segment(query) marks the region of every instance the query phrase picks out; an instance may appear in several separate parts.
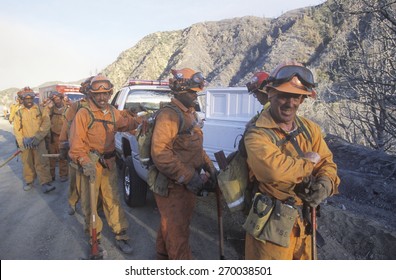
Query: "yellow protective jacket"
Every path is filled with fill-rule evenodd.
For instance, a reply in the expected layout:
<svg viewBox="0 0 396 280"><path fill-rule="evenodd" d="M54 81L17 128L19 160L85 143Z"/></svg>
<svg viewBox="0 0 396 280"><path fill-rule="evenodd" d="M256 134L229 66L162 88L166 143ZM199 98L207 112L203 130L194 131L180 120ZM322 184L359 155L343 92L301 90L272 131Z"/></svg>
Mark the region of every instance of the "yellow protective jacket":
<svg viewBox="0 0 396 280"><path fill-rule="evenodd" d="M20 109L16 112L14 120L14 132L16 140L18 143L19 147L23 147L23 138L35 137L41 141L49 133L50 127L50 119L47 110L42 110L35 104L29 109L28 109L22 105Z"/></svg>
<svg viewBox="0 0 396 280"><path fill-rule="evenodd" d="M283 201L291 197L295 198L297 206L302 204L301 199L297 197L294 191L294 187L301 182L303 178L312 175L317 177L326 176L332 181L332 194L338 193L338 186L340 181L337 175L337 169L336 165L333 161L333 156L324 139L320 127L313 122L302 117L299 117L310 134L312 141L308 140L302 132L296 136L297 141L300 147L303 152L317 152L321 157L320 162L314 166L314 164L308 160L300 157L290 141L286 142L283 146L279 147L275 144L272 137L265 129L271 129L281 139L285 137L281 129L272 118L268 108L261 113L254 126L249 129L245 137L245 144L248 156L247 162L252 174L256 178L259 183L259 188L260 192L267 194L279 200Z"/></svg>
<svg viewBox="0 0 396 280"><path fill-rule="evenodd" d="M121 115L120 111L114 108L112 105L108 104L106 110L104 111L100 109L88 98L88 104L80 109L76 114L71 126L69 139L70 143L70 148L69 155L73 162L78 163L82 165L91 161L89 154L91 150L95 150L101 154L114 152L115 148L115 131L129 131L137 128L138 124L135 118ZM95 120L93 120L90 111L93 115Z"/></svg>
<svg viewBox="0 0 396 280"><path fill-rule="evenodd" d="M158 170L171 180L180 184L187 184L192 178L195 172L205 167L207 169L214 165L203 149L203 133L199 125L195 116L195 112L193 108L186 108L181 102L176 99L172 99L172 103L180 109L183 114L184 124L179 133L179 117L176 111L170 108L164 107L161 112L157 115L152 138L151 151L151 155L154 163ZM185 133L187 129L190 133Z"/></svg>

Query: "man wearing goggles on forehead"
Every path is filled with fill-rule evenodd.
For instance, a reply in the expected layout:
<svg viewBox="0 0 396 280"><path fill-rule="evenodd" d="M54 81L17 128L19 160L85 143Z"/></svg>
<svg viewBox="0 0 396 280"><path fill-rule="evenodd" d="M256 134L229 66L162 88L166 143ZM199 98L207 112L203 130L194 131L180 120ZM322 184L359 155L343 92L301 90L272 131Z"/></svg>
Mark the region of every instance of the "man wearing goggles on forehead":
<svg viewBox="0 0 396 280"><path fill-rule="evenodd" d="M93 77L87 89L87 104L78 110L71 125L69 138L70 144L69 156L75 165L82 169L82 173L78 172L76 175L81 187L81 205L85 220L85 231L92 233L90 195L90 185L89 181L94 182L94 191L96 203L97 204L99 192L102 194L103 206L106 218L108 223L115 235L116 245L121 251L127 254L132 253L132 247L129 242L129 238L127 234L128 226L124 211L120 203L116 164L115 163L115 138L114 136L116 131L128 131L136 129L138 125L137 119L127 114L123 115L108 103L113 91L113 85L108 78L101 74L96 75L98 76ZM100 233L103 227L102 219L95 213L96 219L96 225L97 237L100 241ZM91 209L96 212L97 209Z"/></svg>
<svg viewBox="0 0 396 280"><path fill-rule="evenodd" d="M173 77L169 79L169 86L174 96L170 104L166 105L158 112L152 137L151 152L152 159L159 172L158 178L164 178L163 182L156 181L152 189L161 216L160 225L157 235L156 245L157 259L193 259L189 243L189 227L195 205L196 197L203 189L205 183L211 180L215 180L216 172L213 164L203 149L203 134L194 108L197 103L197 92L202 91L206 83L202 74L189 68L178 70L171 70ZM201 174L202 170L209 173Z"/></svg>
<svg viewBox="0 0 396 280"><path fill-rule="evenodd" d="M56 188L49 183L52 181L50 173L49 161L48 158L42 157L42 153L46 155L47 151L44 139L49 132L50 128L50 119L47 110L41 110L33 101L35 97L35 93L29 87L25 87L21 92L20 97L23 103L21 107L15 114L14 133L19 147L22 151L23 174L26 185L22 188L26 191L30 190L33 186L33 183L37 175L42 188L43 193L48 193Z"/></svg>
<svg viewBox="0 0 396 280"><path fill-rule="evenodd" d="M297 110L305 97L316 97L315 85L311 71L298 63L293 61L280 64L263 84L263 88L267 93L271 106L263 110L254 125L247 131L244 141L248 155L247 160L250 171L257 181L258 190L257 197L264 202L266 197L274 204L272 214L265 216L261 215L256 222L260 225L260 219L269 219L263 222L263 230L257 233L247 231L245 245L245 259L312 259L312 226L309 217L309 211L316 208L326 198L338 192L339 179L337 175L337 167L333 161L332 154L322 136L321 128L313 122L297 115ZM255 209L250 211L249 215L259 210ZM278 234L283 231L283 235Z"/></svg>

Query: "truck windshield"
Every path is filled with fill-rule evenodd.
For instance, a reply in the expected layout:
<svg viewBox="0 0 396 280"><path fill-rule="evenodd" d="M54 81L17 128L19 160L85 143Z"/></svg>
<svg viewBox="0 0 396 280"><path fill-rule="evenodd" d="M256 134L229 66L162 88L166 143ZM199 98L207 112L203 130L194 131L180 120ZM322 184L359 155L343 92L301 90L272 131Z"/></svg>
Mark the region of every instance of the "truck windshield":
<svg viewBox="0 0 396 280"><path fill-rule="evenodd" d="M69 99L73 102L77 101L83 98L84 96L83 94L73 93L68 93L66 94Z"/></svg>
<svg viewBox="0 0 396 280"><path fill-rule="evenodd" d="M137 90L130 91L126 100L125 109L129 109L135 112L146 111L157 111L160 107L160 103L169 102L171 101L171 96L169 91L159 91Z"/></svg>

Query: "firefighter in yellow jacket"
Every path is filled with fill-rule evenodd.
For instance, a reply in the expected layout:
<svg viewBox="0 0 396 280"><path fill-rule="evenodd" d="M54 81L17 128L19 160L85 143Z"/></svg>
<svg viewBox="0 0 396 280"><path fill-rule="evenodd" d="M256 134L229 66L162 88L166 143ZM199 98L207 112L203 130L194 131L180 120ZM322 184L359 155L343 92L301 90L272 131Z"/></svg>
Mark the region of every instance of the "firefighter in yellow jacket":
<svg viewBox="0 0 396 280"><path fill-rule="evenodd" d="M312 259L311 246L312 228L309 211L316 207L329 196L338 193L339 178L332 154L323 138L320 126L305 118L296 116L297 111L304 98L316 96L314 79L311 71L299 63L292 61L283 63L274 69L266 82L265 88L271 105L261 113L254 126L247 131L245 138L245 144L248 156L247 161L252 174L258 182L258 189L244 227L246 229L245 254L245 259L272 259L276 260L291 259Z"/></svg>
<svg viewBox="0 0 396 280"><path fill-rule="evenodd" d="M161 216L160 227L157 234L156 247L157 259L193 259L189 243L189 227L195 205L196 197L203 188L210 176L214 181L215 171L213 164L203 149L203 134L194 108L197 101L197 92L203 90L205 83L202 73L186 68L179 70L171 70L174 77L170 79L170 87L175 97L171 101L171 107L164 107L157 115L152 138L151 155L154 163L160 174L157 178L165 178L164 182L157 180L153 189L156 202ZM202 169L209 172L201 174Z"/></svg>
<svg viewBox="0 0 396 280"><path fill-rule="evenodd" d="M132 253L132 247L129 242L129 238L127 234L128 224L120 202L119 191L115 158L115 139L114 135L116 131L127 131L135 129L138 124L137 120L131 116L127 117L121 115L121 113L108 103L113 91L113 84L104 76L99 74L94 77L90 83L87 96L87 106L82 107L77 113L72 123L70 130L70 148L69 155L74 164L82 169L82 173L77 173L77 180L81 180L81 203L82 209L85 219L85 229L91 233L91 226L90 222L91 212L89 190L90 192L89 180L94 180L95 184L95 196L97 201L100 192L102 195L104 212L108 223L115 235L116 245L123 253ZM96 225L99 240L103 224L99 216L97 215Z"/></svg>
<svg viewBox="0 0 396 280"><path fill-rule="evenodd" d="M50 92L49 98L53 103L49 109L49 113L51 124L48 147L49 145L49 152L52 154L58 154L60 151L59 146L59 142L61 130L64 122L64 114L66 110L66 107L63 101L63 94L56 91ZM60 181L64 182L68 180L68 163L66 159L60 158L50 158L50 170L53 181L55 178L56 164L58 160L58 163Z"/></svg>
<svg viewBox="0 0 396 280"><path fill-rule="evenodd" d="M44 139L48 133L50 128L50 121L49 116L46 111L42 111L33 101L35 94L30 88L26 87L21 95L21 97L23 104L20 109L16 112L14 122L14 133L19 147L22 151L23 174L26 185L22 188L26 191L30 190L33 186L33 183L37 175L42 188L43 193L48 193L56 188L50 184L51 178L49 167L49 159L41 156L47 152Z"/></svg>

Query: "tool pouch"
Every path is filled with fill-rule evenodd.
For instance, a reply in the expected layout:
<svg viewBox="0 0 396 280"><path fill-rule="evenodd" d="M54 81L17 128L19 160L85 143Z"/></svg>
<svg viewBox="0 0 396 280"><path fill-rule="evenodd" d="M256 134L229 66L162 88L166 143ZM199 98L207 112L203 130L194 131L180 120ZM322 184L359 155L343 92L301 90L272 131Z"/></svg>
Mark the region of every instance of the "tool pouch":
<svg viewBox="0 0 396 280"><path fill-rule="evenodd" d="M149 167L148 172L147 183L150 189L151 190L155 193L161 196L167 197L168 195L168 179L165 175L158 171L158 169L153 165Z"/></svg>
<svg viewBox="0 0 396 280"><path fill-rule="evenodd" d="M290 235L298 215L298 210L291 205L282 202L278 200L275 201L275 206L262 232L259 234L258 239L263 240L269 241L283 247L288 247L290 242Z"/></svg>
<svg viewBox="0 0 396 280"><path fill-rule="evenodd" d="M274 200L269 197L260 193L256 193L253 199L253 202L246 220L244 224L243 223L243 228L256 239L260 239L260 236L265 226L269 219L274 207Z"/></svg>

